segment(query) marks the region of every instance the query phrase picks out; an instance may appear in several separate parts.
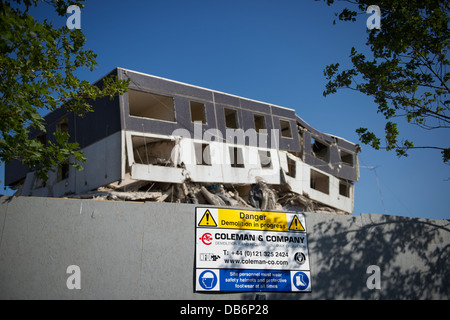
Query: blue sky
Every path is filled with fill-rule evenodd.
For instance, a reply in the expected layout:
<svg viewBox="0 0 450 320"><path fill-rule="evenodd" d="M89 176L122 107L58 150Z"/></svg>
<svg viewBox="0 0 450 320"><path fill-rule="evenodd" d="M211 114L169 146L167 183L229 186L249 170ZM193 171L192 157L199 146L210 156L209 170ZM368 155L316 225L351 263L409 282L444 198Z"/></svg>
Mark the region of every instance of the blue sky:
<svg viewBox="0 0 450 320"><path fill-rule="evenodd" d="M382 134L385 119L376 112L376 107L371 98L350 90L343 90L326 98L322 95L326 81L323 71L327 64L338 62L349 67L349 55L351 47L364 51L367 34L366 21L368 14L363 14L353 23L338 22L333 26L334 13L345 5L341 4L329 7L321 1L265 0L215 1L211 0L119 1L94 0L87 3L81 14L81 28L87 38L86 47L94 50L98 55L96 72L80 71L79 77L94 82L117 66L295 109L300 117L317 129L358 143L357 128L366 127ZM354 214L375 213L436 219L450 219L450 166L442 164L439 151L411 151L409 157L397 158L394 152L377 151L363 144L360 155L360 181L356 183ZM445 145L449 139L449 131L425 131L402 122L398 127L405 137L413 137L416 145ZM55 16L46 5L33 11L36 16L49 18L57 25L65 25L65 18ZM0 165L0 180L4 180L4 166ZM11 194L10 190L4 190L2 181L1 193Z"/></svg>

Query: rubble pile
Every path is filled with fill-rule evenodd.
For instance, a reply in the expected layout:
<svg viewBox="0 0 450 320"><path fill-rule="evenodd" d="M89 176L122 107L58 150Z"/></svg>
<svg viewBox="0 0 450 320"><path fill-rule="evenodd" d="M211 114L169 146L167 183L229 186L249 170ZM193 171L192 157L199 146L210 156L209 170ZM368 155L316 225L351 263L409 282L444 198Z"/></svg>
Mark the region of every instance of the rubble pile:
<svg viewBox="0 0 450 320"><path fill-rule="evenodd" d="M187 181L180 184L159 182L140 181L122 186L115 184L108 185L86 193L69 195L65 198L91 199L104 200L129 201L141 201L158 202L204 204L218 206L249 208L264 210L298 210L306 212L319 212L324 213L349 214L345 212L325 205L312 200L306 194L301 195L291 191L288 184L282 185L270 185L266 183L261 179L254 184L249 184L239 185L210 183L210 184Z"/></svg>

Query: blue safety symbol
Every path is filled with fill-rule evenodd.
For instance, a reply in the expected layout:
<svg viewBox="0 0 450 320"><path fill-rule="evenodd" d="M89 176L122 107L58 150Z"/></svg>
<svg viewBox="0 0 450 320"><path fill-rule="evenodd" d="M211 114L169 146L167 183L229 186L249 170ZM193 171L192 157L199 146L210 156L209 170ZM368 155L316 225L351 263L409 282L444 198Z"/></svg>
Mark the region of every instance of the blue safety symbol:
<svg viewBox="0 0 450 320"><path fill-rule="evenodd" d="M293 279L293 283L296 288L301 291L302 291L308 288L309 284L309 279L307 275L303 272L298 272L294 274Z"/></svg>
<svg viewBox="0 0 450 320"><path fill-rule="evenodd" d="M214 288L216 285L218 281L216 274L212 271L208 270L206 270L202 272L199 277L199 283L202 288L206 290L210 290Z"/></svg>

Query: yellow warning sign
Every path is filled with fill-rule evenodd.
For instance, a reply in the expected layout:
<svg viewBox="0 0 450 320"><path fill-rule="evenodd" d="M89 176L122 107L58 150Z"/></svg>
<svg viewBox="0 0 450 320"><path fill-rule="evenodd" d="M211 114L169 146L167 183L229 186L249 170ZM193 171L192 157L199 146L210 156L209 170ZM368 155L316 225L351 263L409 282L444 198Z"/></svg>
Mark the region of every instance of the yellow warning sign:
<svg viewBox="0 0 450 320"><path fill-rule="evenodd" d="M305 217L300 213L263 211L242 209L220 208L208 208L204 207L196 209L196 219L198 227L209 228L234 229L267 231L290 232L306 232L305 225Z"/></svg>
<svg viewBox="0 0 450 320"><path fill-rule="evenodd" d="M198 225L199 226L213 227L217 227L217 225L214 219L209 210L210 209L207 209L204 214Z"/></svg>
<svg viewBox="0 0 450 320"><path fill-rule="evenodd" d="M219 228L236 229L258 230L271 231L287 231L287 222L286 213L282 212L268 212L245 210L219 208L218 214Z"/></svg>
<svg viewBox="0 0 450 320"><path fill-rule="evenodd" d="M300 231L305 231L305 230L296 214L293 219L289 228L289 230Z"/></svg>

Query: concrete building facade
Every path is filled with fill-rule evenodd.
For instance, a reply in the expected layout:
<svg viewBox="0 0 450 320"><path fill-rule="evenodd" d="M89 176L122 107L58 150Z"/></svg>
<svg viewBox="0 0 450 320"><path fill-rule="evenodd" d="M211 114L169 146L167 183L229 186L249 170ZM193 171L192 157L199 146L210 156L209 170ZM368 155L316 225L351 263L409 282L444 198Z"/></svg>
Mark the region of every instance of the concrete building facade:
<svg viewBox="0 0 450 320"><path fill-rule="evenodd" d="M251 185L261 181L274 186L286 186L291 191L312 201L346 213L352 213L354 202L354 183L359 179L358 156L359 146L344 139L320 132L309 125L291 109L257 101L124 69L118 68L109 73L121 79L131 79L128 92L112 100L105 98L93 102L94 112L80 117L61 108L46 116L47 133L34 132L44 142L53 139L54 130L68 131L73 142L78 142L87 160L83 172L67 166L62 166L51 173L47 182L37 179L31 170L23 167L17 162L7 163L5 177L6 185L21 189L20 194L26 196L60 197L87 192L106 185L114 184L119 188L141 181L181 184L186 181L206 184Z"/></svg>

